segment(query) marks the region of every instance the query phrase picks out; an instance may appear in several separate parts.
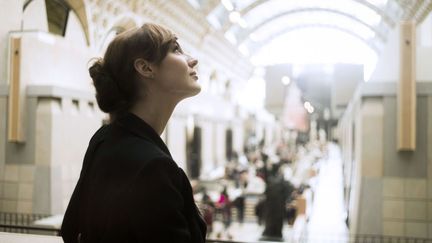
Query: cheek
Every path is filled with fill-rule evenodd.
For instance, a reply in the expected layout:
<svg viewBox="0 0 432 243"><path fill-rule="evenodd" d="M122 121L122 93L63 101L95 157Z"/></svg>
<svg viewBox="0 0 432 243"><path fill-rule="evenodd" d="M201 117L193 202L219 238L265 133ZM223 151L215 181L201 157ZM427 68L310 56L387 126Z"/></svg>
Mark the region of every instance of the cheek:
<svg viewBox="0 0 432 243"><path fill-rule="evenodd" d="M186 82L184 80L188 78L189 67L186 61L183 56L172 54L170 54L163 62L161 66L160 72L160 84L166 89L173 89L180 88L180 86Z"/></svg>
<svg viewBox="0 0 432 243"><path fill-rule="evenodd" d="M167 66L167 67L166 71L168 75L169 73L170 82L174 82L179 81L188 75L188 67L186 62L180 59L174 59L169 64L171 65Z"/></svg>

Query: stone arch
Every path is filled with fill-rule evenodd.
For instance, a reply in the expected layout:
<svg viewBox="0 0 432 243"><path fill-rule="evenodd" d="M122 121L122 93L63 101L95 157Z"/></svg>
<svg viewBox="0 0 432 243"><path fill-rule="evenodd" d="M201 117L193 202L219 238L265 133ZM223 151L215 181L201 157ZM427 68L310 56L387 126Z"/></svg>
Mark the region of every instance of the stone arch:
<svg viewBox="0 0 432 243"><path fill-rule="evenodd" d="M86 8L86 6L84 2L84 0L66 0L66 1L69 5L70 6L72 11L75 13L79 20L83 29L86 38L87 44L88 45L90 45L90 37L88 20Z"/></svg>
<svg viewBox="0 0 432 243"><path fill-rule="evenodd" d="M71 11L73 11L78 18L79 21L81 25L86 39L87 45L90 45L90 38L88 25L88 21L86 9L86 4L85 6L84 0L65 0L65 3L69 6ZM23 13L27 7L34 0L26 0L23 5Z"/></svg>

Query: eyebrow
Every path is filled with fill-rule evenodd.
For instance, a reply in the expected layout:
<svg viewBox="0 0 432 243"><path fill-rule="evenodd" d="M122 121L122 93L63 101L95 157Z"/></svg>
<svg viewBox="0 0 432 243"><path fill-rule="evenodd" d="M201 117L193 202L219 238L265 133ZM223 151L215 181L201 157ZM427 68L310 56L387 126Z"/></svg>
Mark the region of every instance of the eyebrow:
<svg viewBox="0 0 432 243"><path fill-rule="evenodd" d="M175 37L170 41L170 45L173 46L177 45L180 46L177 40L177 37Z"/></svg>
<svg viewBox="0 0 432 243"><path fill-rule="evenodd" d="M177 46L178 48L182 49L181 45L179 44L177 40L173 40L172 45L173 47Z"/></svg>

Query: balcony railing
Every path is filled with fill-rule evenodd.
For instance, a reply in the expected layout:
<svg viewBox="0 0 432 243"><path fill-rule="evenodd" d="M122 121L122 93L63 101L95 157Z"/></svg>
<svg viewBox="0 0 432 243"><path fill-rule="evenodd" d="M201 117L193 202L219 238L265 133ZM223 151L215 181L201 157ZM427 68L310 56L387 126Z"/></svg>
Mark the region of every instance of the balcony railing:
<svg viewBox="0 0 432 243"><path fill-rule="evenodd" d="M371 235L366 234L346 235L334 235L330 234L326 235L322 234L313 235L312 234L305 232L296 239L285 239L286 242L297 243L432 243L432 238L409 237L399 236ZM60 229L51 227L33 225L34 221L47 217L47 215L30 215L24 214L0 213L0 232L7 232L25 234L50 235L60 235ZM218 239L207 239L206 243L276 243L271 241L242 241ZM58 242L61 242L60 237Z"/></svg>
<svg viewBox="0 0 432 243"><path fill-rule="evenodd" d="M31 214L9 213L5 213L1 212L0 215L0 232L22 233L31 234L54 235L59 235L59 229L34 225L32 224L38 220L49 217L49 215L39 214Z"/></svg>

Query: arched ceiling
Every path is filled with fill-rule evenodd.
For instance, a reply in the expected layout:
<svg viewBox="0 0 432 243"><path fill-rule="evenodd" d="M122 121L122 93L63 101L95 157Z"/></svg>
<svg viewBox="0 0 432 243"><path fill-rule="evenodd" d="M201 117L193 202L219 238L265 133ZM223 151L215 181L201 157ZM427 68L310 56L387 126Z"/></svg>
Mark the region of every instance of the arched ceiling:
<svg viewBox="0 0 432 243"><path fill-rule="evenodd" d="M377 46L375 42L366 39L360 35L350 29L342 27L337 25L331 24L327 24L306 24L300 25L290 26L283 28L279 31L272 34L268 36L264 39L254 42L253 42L248 46L250 51L253 53L259 50L263 46L267 43L274 39L287 33L301 29L313 28L317 28L332 29L337 30L352 36L358 39L370 47L376 52L379 52L379 46Z"/></svg>
<svg viewBox="0 0 432 243"><path fill-rule="evenodd" d="M272 22L280 18L300 13L307 13L322 12L326 14L335 15L339 15L339 16L348 18L348 21L352 20L364 26L369 29L377 35L381 40L385 41L385 35L377 27L365 22L361 19L349 13L342 11L334 9L329 8L313 7L309 7L307 8L299 8L293 9L286 11L281 12L273 15L268 18L264 18L259 22L256 25L244 28L236 28L240 31L237 31L238 41L240 43L252 33L261 28L267 24ZM231 28L235 28L237 27L233 27Z"/></svg>
<svg viewBox="0 0 432 243"><path fill-rule="evenodd" d="M385 44L389 31L395 27L399 21L412 19L419 23L425 18L432 8L432 0L333 0L329 1L317 0L195 0L207 8L207 20L217 29L222 30L233 44L247 46L251 54L271 40L293 30L315 26L335 29L359 38L376 52Z"/></svg>

